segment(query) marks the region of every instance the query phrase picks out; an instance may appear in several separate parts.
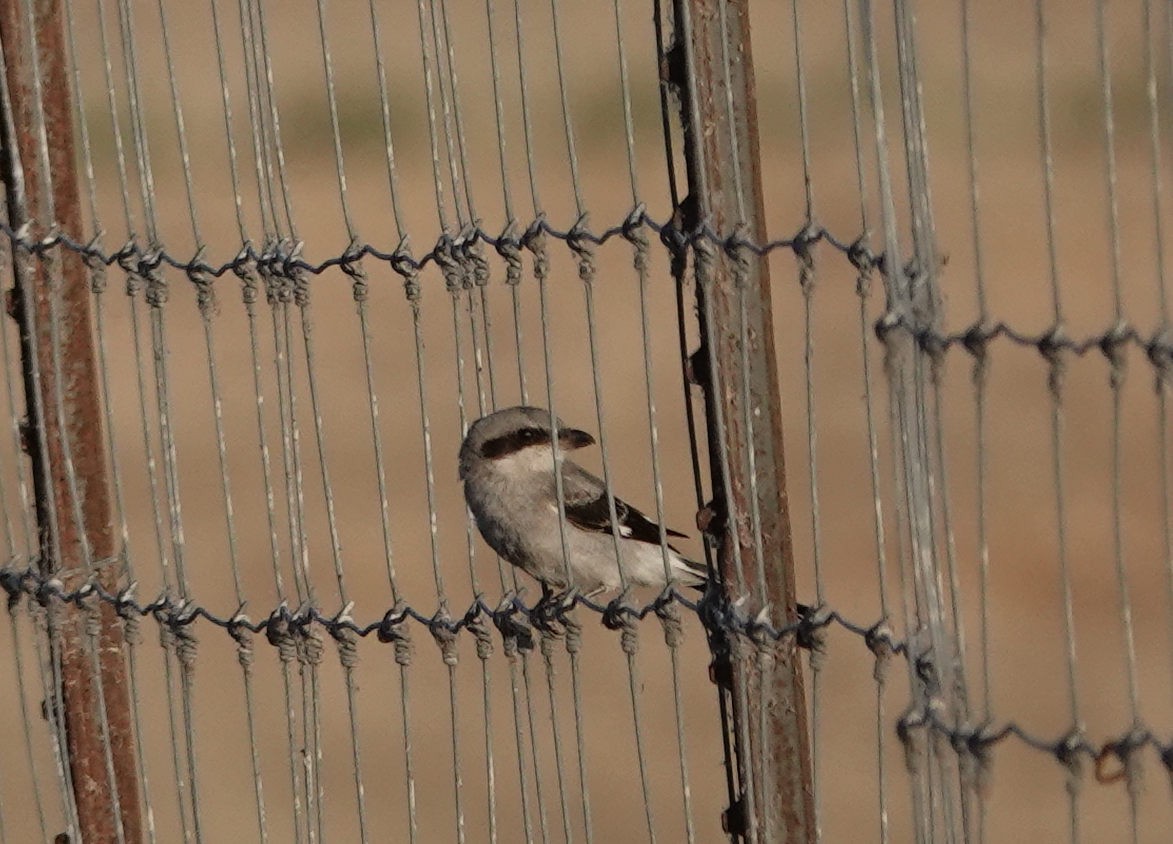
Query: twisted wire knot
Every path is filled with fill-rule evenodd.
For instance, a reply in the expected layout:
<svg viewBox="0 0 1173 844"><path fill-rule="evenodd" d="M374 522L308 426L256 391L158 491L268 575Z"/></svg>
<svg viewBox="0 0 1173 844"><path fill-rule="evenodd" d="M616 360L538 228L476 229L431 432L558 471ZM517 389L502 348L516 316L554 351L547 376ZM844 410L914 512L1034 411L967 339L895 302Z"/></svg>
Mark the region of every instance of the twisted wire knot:
<svg viewBox="0 0 1173 844"><path fill-rule="evenodd" d="M974 371L973 375L975 384L982 383L986 376L988 369L988 348L989 342L995 335L995 329L988 321L982 320L973 324L966 332L962 339L964 347L974 359Z"/></svg>
<svg viewBox="0 0 1173 844"><path fill-rule="evenodd" d="M639 644L638 635L638 628L635 619L630 617L626 617L623 624L620 638L622 651L629 656L633 656L637 653Z"/></svg>
<svg viewBox="0 0 1173 844"><path fill-rule="evenodd" d="M578 273L581 280L586 283L592 283L597 271L593 238L587 227L588 215L584 212L576 221L567 234L567 245L576 257L578 265Z"/></svg>
<svg viewBox="0 0 1173 844"><path fill-rule="evenodd" d="M403 280L405 296L410 303L414 304L419 301L421 294L421 287L418 280L419 272L419 264L411 257L408 237L403 236L390 258L390 266Z"/></svg>
<svg viewBox="0 0 1173 844"><path fill-rule="evenodd" d="M304 309L310 305L310 274L301 267L296 265L291 262L288 271L288 276L291 280L293 300L299 309Z"/></svg>
<svg viewBox="0 0 1173 844"><path fill-rule="evenodd" d="M545 229L545 217L539 217L528 227L521 241L523 247L530 251L533 257L533 269L535 277L539 282L543 282L549 277L549 262Z"/></svg>
<svg viewBox="0 0 1173 844"><path fill-rule="evenodd" d="M457 640L457 635L453 627L446 605L442 604L429 622L429 630L440 648L443 662L450 667L457 665L458 661Z"/></svg>
<svg viewBox="0 0 1173 844"><path fill-rule="evenodd" d="M489 659L493 652L493 644L490 627L487 623L478 603L474 609L467 615L465 620L466 626L475 638L477 658L483 661Z"/></svg>
<svg viewBox="0 0 1173 844"><path fill-rule="evenodd" d="M154 249L151 254L144 256L139 265L139 275L146 281L146 289L145 300L153 308L161 308L169 301L169 287L162 273L159 262L161 253Z"/></svg>
<svg viewBox="0 0 1173 844"><path fill-rule="evenodd" d="M439 239L432 253L433 257L443 276L446 290L453 295L459 293L463 286L463 268L457 256L454 242L448 234L444 232Z"/></svg>
<svg viewBox="0 0 1173 844"><path fill-rule="evenodd" d="M1085 749L1085 743L1081 733L1077 727L1073 729L1053 747L1053 753L1056 758L1066 769L1066 779L1065 786L1068 793L1073 796L1077 796L1082 789L1083 781L1083 764L1082 753Z"/></svg>
<svg viewBox="0 0 1173 844"><path fill-rule="evenodd" d="M813 247L824 237L824 231L813 221L809 221L792 239L792 249L800 264L800 283L804 285L813 285L814 281L813 277L814 263ZM811 274L812 278L804 280L802 274Z"/></svg>
<svg viewBox="0 0 1173 844"><path fill-rule="evenodd" d="M493 622L503 637L503 651L511 660L517 656L518 652L532 649L534 645L533 629L528 618L520 609L518 596L512 592L504 597L492 615Z"/></svg>
<svg viewBox="0 0 1173 844"><path fill-rule="evenodd" d="M360 304L367 300L369 292L368 276L361 262L363 251L357 238L353 238L341 258L340 263L340 269L352 280L352 295L355 301Z"/></svg>
<svg viewBox="0 0 1173 844"><path fill-rule="evenodd" d="M142 643L141 626L141 615L138 611L133 594L137 584L131 583L119 593L115 603L115 611L122 622L124 641L132 647Z"/></svg>
<svg viewBox="0 0 1173 844"><path fill-rule="evenodd" d="M678 227L674 217L662 226L659 233L660 242L668 251L670 262L670 271L673 277L678 280L682 280L687 264L689 241Z"/></svg>
<svg viewBox="0 0 1173 844"><path fill-rule="evenodd" d="M113 256L122 271L129 277L133 277L136 281L135 290L139 289L136 284L141 283L139 259L140 253L138 245L132 238L126 242L118 252ZM132 280L128 277L127 284L127 295L133 295L130 285Z"/></svg>
<svg viewBox="0 0 1173 844"><path fill-rule="evenodd" d="M627 603L625 593L621 593L607 605L603 613L602 622L608 629L620 631L620 641L622 650L629 656L634 656L638 651L638 627L636 619L630 607Z"/></svg>
<svg viewBox="0 0 1173 844"><path fill-rule="evenodd" d="M1048 386L1052 394L1056 397L1061 393L1065 371L1065 362L1062 354L1070 343L1061 323L1056 323L1050 330L1037 341L1037 347L1039 352L1049 363Z"/></svg>
<svg viewBox="0 0 1173 844"><path fill-rule="evenodd" d="M358 663L357 637L353 630L343 626L331 626L330 631L337 644L340 662L344 669L349 671L354 669Z"/></svg>
<svg viewBox="0 0 1173 844"><path fill-rule="evenodd" d="M824 606L810 607L800 604L798 608L798 624L796 630L796 641L798 646L809 651L812 669L816 670L821 667L826 648L827 630L831 621L831 614Z"/></svg>
<svg viewBox="0 0 1173 844"><path fill-rule="evenodd" d="M297 659L297 645L292 630L292 623L287 606L283 604L270 615L265 627L266 638L272 646L276 647L281 661L288 664Z"/></svg>
<svg viewBox="0 0 1173 844"><path fill-rule="evenodd" d="M252 306L257 302L260 284L260 278L258 277L257 262L250 247L246 245L233 264L233 272L240 280L242 284L242 301L247 306Z"/></svg>
<svg viewBox="0 0 1173 844"><path fill-rule="evenodd" d="M963 727L951 732L950 737L953 750L957 754L962 785L978 794L986 793L990 784L991 760L988 750L989 740L983 728Z"/></svg>
<svg viewBox="0 0 1173 844"><path fill-rule="evenodd" d="M237 645L237 655L238 661L246 673L250 672L255 656L252 632L249 628L250 620L239 610L230 620L227 627L229 634Z"/></svg>
<svg viewBox="0 0 1173 844"><path fill-rule="evenodd" d="M633 266L638 273L643 274L648 270L649 262L649 240L643 228L646 217L646 206L641 202L629 214L622 224L622 235L632 246L634 250L633 259Z"/></svg>
<svg viewBox="0 0 1173 844"><path fill-rule="evenodd" d="M567 652L572 655L576 655L582 650L582 623L573 615L567 614L564 619L565 643L565 647Z"/></svg>
<svg viewBox="0 0 1173 844"><path fill-rule="evenodd" d="M927 719L923 711L910 709L899 720L897 724L897 734L904 752L906 769L911 777L919 776L923 766L923 761L927 754Z"/></svg>
<svg viewBox="0 0 1173 844"><path fill-rule="evenodd" d="M86 636L96 641L100 637L102 625L101 608L99 597L93 587L93 583L89 582L81 588L77 602L84 614L84 631Z"/></svg>
<svg viewBox="0 0 1173 844"><path fill-rule="evenodd" d="M865 644L875 657L873 676L876 682L880 684L885 683L891 666L894 654L893 633L886 619L882 619L866 631L865 638Z"/></svg>
<svg viewBox="0 0 1173 844"><path fill-rule="evenodd" d="M159 644L164 650L169 651L175 647L175 631L166 619L160 618L157 614L156 619L160 621L159 630Z"/></svg>
<svg viewBox="0 0 1173 844"><path fill-rule="evenodd" d="M1156 387L1159 392L1170 380L1170 375L1173 370L1173 333L1168 326L1162 326L1145 346L1145 352L1156 372Z"/></svg>
<svg viewBox="0 0 1173 844"><path fill-rule="evenodd" d="M198 254L186 271L189 279L196 288L198 308L203 319L207 320L219 313L219 308L214 286L214 278L206 265L195 263L201 258Z"/></svg>
<svg viewBox="0 0 1173 844"><path fill-rule="evenodd" d="M269 306L274 307L283 302L288 302L290 298L287 288L287 281L276 272L268 259L264 257L258 265L258 269L264 284L266 301Z"/></svg>
<svg viewBox="0 0 1173 844"><path fill-rule="evenodd" d="M473 268L473 278L474 284L478 287L484 287L488 285L491 277L491 269L488 261L483 255L479 247L472 252L470 257Z"/></svg>
<svg viewBox="0 0 1173 844"><path fill-rule="evenodd" d="M266 283L266 296L270 305L288 304L294 301L293 272L296 266L295 250L285 240L271 240L259 261L259 270Z"/></svg>
<svg viewBox="0 0 1173 844"><path fill-rule="evenodd" d="M692 236L690 242L695 262L695 273L699 283L703 286L708 284L714 279L714 270L718 258L717 248L713 242L702 233L698 232Z"/></svg>
<svg viewBox="0 0 1173 844"><path fill-rule="evenodd" d="M511 286L516 286L521 283L523 268L521 253L521 244L516 235L516 222L511 219L497 239L495 246L496 251L506 261L506 283Z"/></svg>
<svg viewBox="0 0 1173 844"><path fill-rule="evenodd" d="M174 640L178 659L183 669L189 671L194 669L198 644L198 640L190 626L190 617L182 616L176 619L176 624Z"/></svg>
<svg viewBox="0 0 1173 844"><path fill-rule="evenodd" d="M1101 351L1109 362L1111 367L1110 384L1113 389L1120 387L1124 381L1127 364L1126 346L1133 333L1131 329L1122 318L1102 336L1098 344Z"/></svg>
<svg viewBox="0 0 1173 844"><path fill-rule="evenodd" d="M540 652L547 667L552 673L554 664L553 660L555 643L562 639L562 630L553 628L552 626L543 626L541 629L540 646Z"/></svg>
<svg viewBox="0 0 1173 844"><path fill-rule="evenodd" d="M733 262L733 276L735 284L740 290L748 284L749 276L753 266L752 262L755 257L746 234L746 225L742 223L736 227L734 231L722 244L722 248L727 257ZM799 254L797 245L794 250Z"/></svg>
<svg viewBox="0 0 1173 844"><path fill-rule="evenodd" d="M483 248L475 228L470 227L461 240L461 252L466 268L466 288L470 284L480 287L486 286L490 278L490 266L483 253Z"/></svg>
<svg viewBox="0 0 1173 844"><path fill-rule="evenodd" d="M340 663L346 671L352 671L358 663L357 636L353 628L354 623L351 614L353 607L353 602L349 602L327 625L327 629L338 647Z"/></svg>
<svg viewBox="0 0 1173 844"><path fill-rule="evenodd" d="M5 592L7 596L6 601L7 608L10 613L16 609L25 593L25 587L23 582L25 578L23 574L18 572L13 568L6 566L0 568L0 586Z"/></svg>
<svg viewBox="0 0 1173 844"><path fill-rule="evenodd" d="M674 593L666 589L666 599L656 605L655 612L663 627L665 642L670 649L677 649L683 640L683 628L679 608L673 600Z"/></svg>
<svg viewBox="0 0 1173 844"><path fill-rule="evenodd" d="M90 286L92 294L97 295L104 293L108 286L107 265L102 257L101 236L97 234L86 247L83 257L84 262L90 274L91 280Z"/></svg>
<svg viewBox="0 0 1173 844"><path fill-rule="evenodd" d="M871 250L867 240L867 234L863 233L851 243L847 252L847 257L857 271L857 281L856 294L866 298L870 293L873 272L880 261Z"/></svg>
<svg viewBox="0 0 1173 844"><path fill-rule="evenodd" d="M394 643L395 649L395 660L401 667L406 667L411 664L413 653L413 648L409 629L406 625L407 613L405 605L400 601L384 615L378 626L376 636L381 643Z"/></svg>
<svg viewBox="0 0 1173 844"><path fill-rule="evenodd" d="M317 667L321 663L324 651L324 645L322 633L318 628L312 625L306 624L298 627L300 637L299 660L313 667Z"/></svg>

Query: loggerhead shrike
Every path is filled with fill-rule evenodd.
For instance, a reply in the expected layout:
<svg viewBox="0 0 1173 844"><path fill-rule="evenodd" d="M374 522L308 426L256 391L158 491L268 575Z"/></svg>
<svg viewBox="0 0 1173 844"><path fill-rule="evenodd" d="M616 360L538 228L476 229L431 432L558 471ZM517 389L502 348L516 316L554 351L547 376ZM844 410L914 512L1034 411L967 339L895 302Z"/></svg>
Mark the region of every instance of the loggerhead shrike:
<svg viewBox="0 0 1173 844"><path fill-rule="evenodd" d="M585 431L564 427L559 419L554 433L549 412L535 407L517 406L495 412L477 420L470 428L462 444L459 457L459 471L468 505L485 540L499 555L539 580L545 589L559 591L574 586L587 596L621 587L620 568L628 585L664 587L666 581L659 526L633 507L615 497L618 526L619 565L604 482L566 458L564 453L593 444L596 440ZM668 560L674 582L703 589L708 575L704 566L687 559L669 545ZM567 582L554 471L556 460L562 474L566 523L564 544L572 582ZM679 532L665 530L668 536L685 536Z"/></svg>

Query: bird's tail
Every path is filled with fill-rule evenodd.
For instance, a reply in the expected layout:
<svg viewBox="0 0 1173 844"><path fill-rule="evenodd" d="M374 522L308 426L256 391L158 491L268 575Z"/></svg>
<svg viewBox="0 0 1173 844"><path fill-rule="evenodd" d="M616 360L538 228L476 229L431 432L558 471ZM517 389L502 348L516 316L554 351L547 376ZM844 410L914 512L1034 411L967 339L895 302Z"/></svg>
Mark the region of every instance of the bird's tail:
<svg viewBox="0 0 1173 844"><path fill-rule="evenodd" d="M680 573L687 576L681 579L684 584L702 592L706 589L709 575L708 568L705 564L691 560L682 556L678 556Z"/></svg>

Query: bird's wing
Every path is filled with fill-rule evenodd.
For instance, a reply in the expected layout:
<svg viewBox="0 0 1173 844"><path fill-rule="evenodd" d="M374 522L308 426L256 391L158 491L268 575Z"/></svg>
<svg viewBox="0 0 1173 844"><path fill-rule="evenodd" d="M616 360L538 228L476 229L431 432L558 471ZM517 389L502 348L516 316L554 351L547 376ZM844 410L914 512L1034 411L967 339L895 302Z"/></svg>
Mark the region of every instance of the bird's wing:
<svg viewBox="0 0 1173 844"><path fill-rule="evenodd" d="M568 462L563 464L563 486L566 518L570 523L583 530L605 533L612 533L610 511L603 481L576 465ZM619 534L623 537L658 545L660 541L660 526L648 518L636 508L615 497L615 510L619 525ZM687 535L666 527L665 532L668 536L683 537Z"/></svg>

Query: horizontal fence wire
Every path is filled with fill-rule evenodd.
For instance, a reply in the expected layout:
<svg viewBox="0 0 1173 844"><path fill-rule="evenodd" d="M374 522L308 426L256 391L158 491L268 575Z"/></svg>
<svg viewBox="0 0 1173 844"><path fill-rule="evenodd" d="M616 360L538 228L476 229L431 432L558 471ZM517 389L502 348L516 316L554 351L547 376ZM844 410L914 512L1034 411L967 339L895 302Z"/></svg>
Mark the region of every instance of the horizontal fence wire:
<svg viewBox="0 0 1173 844"><path fill-rule="evenodd" d="M755 245L737 234L723 236L706 226L688 233L654 220L638 207L620 224L595 232L577 227L560 231L541 218L522 229L515 221L508 224L506 231L524 231L523 236L495 236L474 227L457 237L442 236L435 247L417 257L399 249L387 252L368 244L353 244L342 254L315 262L302 258L302 243L276 243L261 251L246 243L234 258L213 266L202 255L187 262L160 249L146 249L131 241L115 252L105 252L93 242L84 245L57 231L37 239L0 223L0 232L10 240L14 249L35 258L58 248L84 258L95 273L96 290L105 290L106 278L96 267L117 267L130 276L146 279L166 267L186 273L195 291L205 290L209 281L230 274L253 282L253 289L263 288L269 300L291 301L298 272L317 276L336 268L367 280L361 261L368 256L385 263L406 281L411 295L419 294L418 273L428 265L446 266L450 260L463 264L463 288L485 285L489 278L477 270L485 265L485 257L477 252L479 242L494 247L512 264L541 234L566 243L576 252L584 244L600 246L615 238L630 240L641 227L659 236L671 255L685 255L707 243L733 260L743 251L762 257L780 249L800 254L823 241L848 258L852 266L864 273L883 268L884 254L872 255L861 236L841 240L822 228L804 229L793 237ZM949 332L921 324L903 312L889 311L880 316L871 327L881 340L892 331L910 334L922 351L933 357L959 346L977 359L986 354L989 341L1003 339L1019 347L1032 348L1049 363L1066 352L1081 358L1097 350L1114 366L1118 355L1130 347L1143 352L1159 380L1167 380L1173 360L1173 334L1162 321L1151 333L1120 319L1100 333L1070 337L1062 322L1037 332L1003 320L987 318Z"/></svg>
<svg viewBox="0 0 1173 844"><path fill-rule="evenodd" d="M817 611L808 609L800 621L776 629L768 621L747 617L714 592L710 599L692 600L671 589L649 604L635 605L620 597L604 604L578 594L554 595L547 602L527 605L521 596L509 595L494 607L478 597L464 613L453 617L447 609L427 613L406 605L392 607L378 620L360 623L343 610L330 616L314 605L291 609L283 604L255 622L242 608L232 616L220 616L201 606L163 595L144 604L134 597L136 583L114 595L93 582L67 592L58 579L45 579L30 568L0 567L0 587L7 593L9 612L16 612L25 598L44 606L65 604L90 613L96 601L114 608L131 638L141 636L140 623L148 617L176 637L189 639L206 623L227 633L242 652L240 659L254 659L252 634L261 634L275 650L306 640L316 628L340 643L349 643L351 634L402 649L412 642L409 624L414 623L443 646L450 635L480 636L480 624L489 620L498 631L506 650L531 650L536 646L535 631L554 630L560 635L574 628L572 611L580 606L600 616L600 624L611 630L623 630L626 619L644 621L651 615L666 625L680 622L665 610L675 604L697 614L711 636L741 636L752 642L788 640L807 650L822 646L827 628L836 627L855 635L880 662L899 655L916 663L919 657L909 654L909 643L894 639L885 620L865 627L824 606ZM1098 778L1112 778L1111 761L1129 765L1132 754L1150 748L1157 753L1161 764L1173 774L1173 742L1163 741L1158 731L1137 722L1116 736L1093 743L1085 737L1066 734L1050 739L1035 735L1012 720L960 729L929 712L910 714L896 723L903 741L912 741L911 732L924 728L946 740L957 754L971 755L978 764L989 764L991 750L1008 739L1017 739L1030 748L1052 755L1064 766L1078 765L1081 757L1094 764Z"/></svg>

